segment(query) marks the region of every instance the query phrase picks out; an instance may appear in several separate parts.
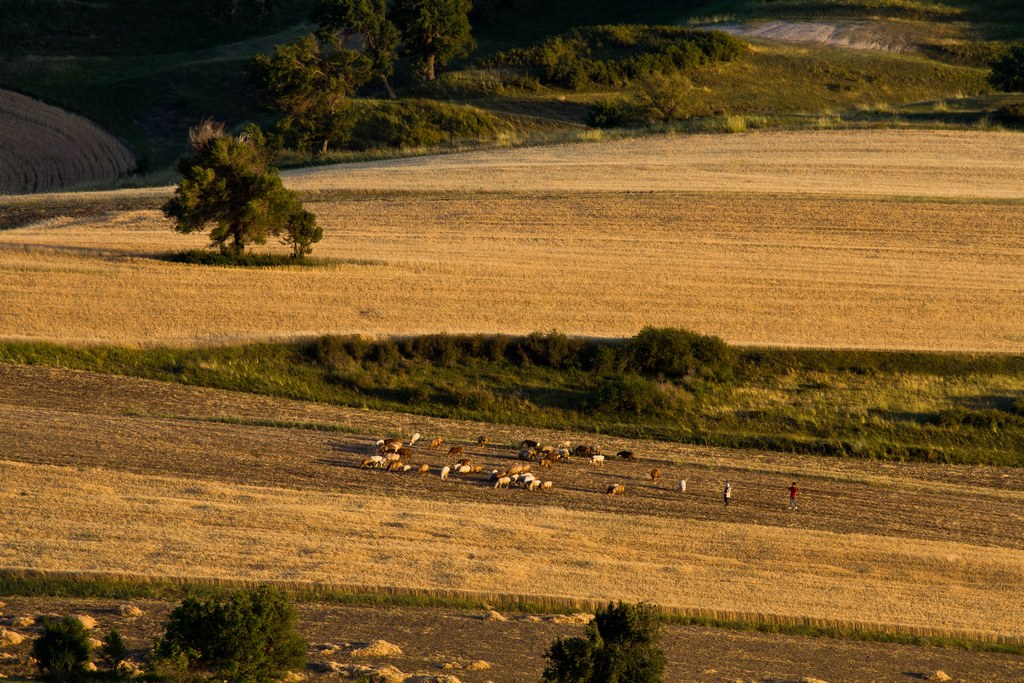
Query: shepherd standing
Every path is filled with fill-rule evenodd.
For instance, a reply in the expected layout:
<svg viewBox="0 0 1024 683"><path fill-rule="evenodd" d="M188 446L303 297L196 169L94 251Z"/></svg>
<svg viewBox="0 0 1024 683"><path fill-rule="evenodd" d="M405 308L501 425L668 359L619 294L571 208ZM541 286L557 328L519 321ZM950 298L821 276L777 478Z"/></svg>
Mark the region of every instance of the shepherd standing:
<svg viewBox="0 0 1024 683"><path fill-rule="evenodd" d="M723 493L724 501L725 506L728 506L731 498L731 482L726 482Z"/></svg>
<svg viewBox="0 0 1024 683"><path fill-rule="evenodd" d="M795 480L789 488L790 499L789 508L791 510L797 509L796 499L797 497L798 490Z"/></svg>

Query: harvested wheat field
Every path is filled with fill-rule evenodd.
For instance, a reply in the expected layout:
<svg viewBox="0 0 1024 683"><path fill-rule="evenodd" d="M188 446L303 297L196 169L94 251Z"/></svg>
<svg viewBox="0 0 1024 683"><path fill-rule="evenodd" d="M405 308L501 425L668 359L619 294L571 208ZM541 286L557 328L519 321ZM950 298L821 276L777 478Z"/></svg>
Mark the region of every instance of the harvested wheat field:
<svg viewBox="0 0 1024 683"><path fill-rule="evenodd" d="M0 565L52 571L244 579L394 587L429 593L450 591L551 600L651 599L669 608L770 620L810 617L817 623L848 623L995 639L1020 636L1023 621L1024 549L1016 531L1024 517L1024 479L1013 469L926 466L890 467L846 461L836 468L819 459L598 439L608 453L627 445L645 456L638 462L609 462L598 468L579 458L541 473L555 483L553 491L495 490L486 473L515 463L516 430L448 421L324 407L77 372L5 366L0 421L5 448L0 489L3 509L19 522L0 531ZM449 460L420 444L410 462L431 464L429 476L358 468L378 437L410 428L465 444L464 434L487 429L498 446L466 449L484 470L442 481L436 471ZM309 409L344 433L245 425L272 414L279 419ZM793 477L805 488L799 512L786 510L785 488ZM727 478L734 486L734 505L722 508L719 488ZM609 483L626 484L623 497L604 494ZM646 477L653 462L666 472L658 483ZM680 476L690 483L684 495L676 489ZM567 435L530 433L544 440Z"/></svg>
<svg viewBox="0 0 1024 683"><path fill-rule="evenodd" d="M32 192L46 192L77 185L111 182L135 168L135 157L121 142L88 120L69 112L11 91L0 90L0 194Z"/></svg>
<svg viewBox="0 0 1024 683"><path fill-rule="evenodd" d="M381 335L451 332L525 333L551 329L586 336L630 336L646 325L686 327L744 344L1018 352L1024 345L1024 313L1018 304L1024 294L1024 234L1017 202L676 193L346 194L307 202L326 230L315 256L335 259L323 267L258 269L200 267L162 261L157 254L205 245L204 237L175 234L157 210L136 210L54 218L0 233L0 337L125 345L188 345L349 333Z"/></svg>

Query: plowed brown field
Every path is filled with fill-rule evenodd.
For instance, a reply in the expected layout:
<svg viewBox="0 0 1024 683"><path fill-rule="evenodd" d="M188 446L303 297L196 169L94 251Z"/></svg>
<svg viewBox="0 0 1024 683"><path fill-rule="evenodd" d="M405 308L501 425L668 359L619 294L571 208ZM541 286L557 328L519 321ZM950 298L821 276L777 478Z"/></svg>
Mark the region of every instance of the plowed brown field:
<svg viewBox="0 0 1024 683"><path fill-rule="evenodd" d="M112 181L135 168L135 157L122 143L85 118L14 92L0 89L0 194L52 191L77 185Z"/></svg>

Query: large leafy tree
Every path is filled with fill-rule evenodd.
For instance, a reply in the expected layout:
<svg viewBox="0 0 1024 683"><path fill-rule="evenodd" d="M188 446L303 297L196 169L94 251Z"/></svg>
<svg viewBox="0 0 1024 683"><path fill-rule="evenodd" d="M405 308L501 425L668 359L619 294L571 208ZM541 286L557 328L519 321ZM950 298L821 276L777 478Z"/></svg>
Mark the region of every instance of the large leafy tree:
<svg viewBox="0 0 1024 683"><path fill-rule="evenodd" d="M635 605L619 602L597 612L594 619L586 628L586 638L557 639L546 654L550 663L543 673L543 681L549 683L657 683L661 681L666 662L665 656L659 645L661 630L658 609L643 603Z"/></svg>
<svg viewBox="0 0 1024 683"><path fill-rule="evenodd" d="M183 176L173 196L163 207L164 214L175 221L174 229L183 233L202 231L209 227L211 243L226 253L241 254L248 244L264 244L269 236L279 237L292 248L293 256L300 257L310 252L312 244L320 240L323 235L313 215L303 209L297 194L285 188L273 163L276 151L256 125L250 125L241 135L234 137L227 134L223 125L207 120L190 130L191 154L180 161L179 169Z"/></svg>
<svg viewBox="0 0 1024 683"><path fill-rule="evenodd" d="M326 154L332 139L341 138L353 124L347 107L349 98L371 78L373 65L368 57L359 52L346 48L337 38L320 39L314 34L309 34L294 43L276 46L274 55L257 54L254 59L254 67L262 100L264 105L284 115L279 125L282 131L296 135L301 146L319 145L320 154Z"/></svg>
<svg viewBox="0 0 1024 683"><path fill-rule="evenodd" d="M991 63L990 83L999 90L1009 92L1024 92L1024 43L1019 43L1014 45L1003 55Z"/></svg>
<svg viewBox="0 0 1024 683"><path fill-rule="evenodd" d="M424 80L435 80L435 65L444 65L454 58L467 55L476 47L468 17L471 7L471 0L396 0L394 15L404 43L404 51L414 62Z"/></svg>
<svg viewBox="0 0 1024 683"><path fill-rule="evenodd" d="M187 598L170 615L164 636L157 641L154 651L157 661L166 666L179 667L187 674L213 673L215 678L256 683L279 679L284 673L304 666L306 645L296 631L296 614L283 593L270 587L261 587L252 591L237 591L225 597L201 601L195 598Z"/></svg>
<svg viewBox="0 0 1024 683"><path fill-rule="evenodd" d="M322 0L313 12L313 20L320 25L322 34L328 37L337 37L346 48L352 40L358 37L362 44L362 53L369 59L372 76L380 79L390 98L394 99L396 95L390 83L401 37L398 29L388 17L386 0Z"/></svg>

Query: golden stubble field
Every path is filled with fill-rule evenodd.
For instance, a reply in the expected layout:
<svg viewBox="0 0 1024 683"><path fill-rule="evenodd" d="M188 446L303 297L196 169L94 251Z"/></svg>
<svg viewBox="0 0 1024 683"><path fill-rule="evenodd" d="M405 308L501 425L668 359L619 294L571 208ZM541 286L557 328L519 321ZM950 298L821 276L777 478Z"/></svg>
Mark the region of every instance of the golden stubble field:
<svg viewBox="0 0 1024 683"><path fill-rule="evenodd" d="M134 345L223 343L335 333L382 335L445 332L525 333L548 329L599 337L630 336L646 324L687 327L745 344L1018 352L1024 342L1022 196L1024 192L1024 136L1005 133L863 131L835 133L777 133L721 137L649 138L546 148L503 150L293 171L287 183L304 191L326 234L314 253L337 261L327 267L248 270L186 266L157 260L155 254L205 245L204 237L176 235L156 209L49 218L0 234L0 337ZM10 200L22 207L46 197ZM52 202L75 201L73 195L55 195Z"/></svg>
<svg viewBox="0 0 1024 683"><path fill-rule="evenodd" d="M435 467L430 476L362 470L356 466L388 426L394 429L410 416L317 406L318 419L346 431L326 432L210 422L288 416L308 409L305 404L86 373L5 365L0 400L0 438L7 445L0 467L0 508L11 522L0 529L0 566L56 571L268 580L408 588L414 592L464 591L486 595L588 599L649 599L671 608L911 628L924 633L964 633L990 638L1018 635L1024 622L1024 551L1015 532L1024 516L1024 483L1018 470L912 465L897 468L869 463L738 452L591 437L610 450L632 446L645 457L638 463L610 462L600 468L578 461L545 472L557 487L550 494L494 490L480 473L441 481L436 473L446 457L421 447L413 459ZM523 430L431 419L416 424L426 435L444 434L450 443L486 429L498 445L469 451L488 470L514 463L513 442ZM786 511L785 486L795 477L804 489L800 511ZM722 507L719 486L728 479L737 487L733 506ZM627 495L613 498L601 493L610 481L626 483ZM656 464L667 472L664 481L651 484L646 473ZM675 490L677 476L689 478L685 496ZM545 440L566 435L530 432Z"/></svg>

